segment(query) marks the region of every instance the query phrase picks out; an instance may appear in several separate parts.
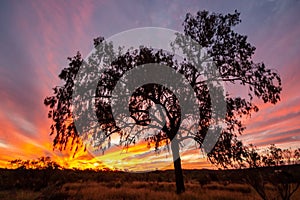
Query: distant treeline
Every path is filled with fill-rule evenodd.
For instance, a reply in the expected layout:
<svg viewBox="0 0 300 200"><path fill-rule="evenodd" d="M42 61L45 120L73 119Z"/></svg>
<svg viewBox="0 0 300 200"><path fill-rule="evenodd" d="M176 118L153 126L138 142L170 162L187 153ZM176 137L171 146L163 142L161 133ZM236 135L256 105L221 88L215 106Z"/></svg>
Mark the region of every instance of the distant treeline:
<svg viewBox="0 0 300 200"><path fill-rule="evenodd" d="M272 144L268 147L260 150L255 146L251 144L248 146L244 148L246 148L245 155L243 155L242 159L235 162L232 163L234 163L233 168L252 168L261 167L280 166L285 165L300 164L300 148L294 149L293 151L290 147L290 149L282 149L278 147L274 144Z"/></svg>

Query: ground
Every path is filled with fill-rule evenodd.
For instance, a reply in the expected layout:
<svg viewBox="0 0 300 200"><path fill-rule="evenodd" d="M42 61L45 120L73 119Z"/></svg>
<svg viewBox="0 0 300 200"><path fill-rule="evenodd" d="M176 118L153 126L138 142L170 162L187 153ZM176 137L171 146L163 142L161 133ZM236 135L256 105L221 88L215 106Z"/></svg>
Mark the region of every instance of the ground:
<svg viewBox="0 0 300 200"><path fill-rule="evenodd" d="M185 178L186 192L180 195L175 194L174 172L171 170L146 173L104 172L97 172L89 170L84 171L74 170L55 170L51 169L35 170L30 170L20 169L16 170L0 169L0 199L51 199L55 200L66 199L77 199L90 200L94 199L115 200L146 200L183 199L189 200L200 199L230 199L234 200L241 199L262 199L254 188L247 182L248 178L253 178L257 177L257 173L270 176L276 172L281 170L293 173L292 176L298 180L300 165L296 166L286 166L279 168L264 168L257 170L220 170L216 171L212 170L185 170L184 173ZM266 193L276 199L281 199L276 189L276 184L265 182ZM300 188L293 195L291 199L299 199L300 195ZM289 186L294 187L297 182L291 182Z"/></svg>

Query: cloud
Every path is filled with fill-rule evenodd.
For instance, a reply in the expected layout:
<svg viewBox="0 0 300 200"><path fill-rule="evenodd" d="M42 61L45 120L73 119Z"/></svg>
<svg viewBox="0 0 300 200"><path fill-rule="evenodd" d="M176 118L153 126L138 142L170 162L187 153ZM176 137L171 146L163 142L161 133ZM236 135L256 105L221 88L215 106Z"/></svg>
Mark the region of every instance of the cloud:
<svg viewBox="0 0 300 200"><path fill-rule="evenodd" d="M0 140L0 148L9 148L10 146L8 144L7 145L5 141Z"/></svg>

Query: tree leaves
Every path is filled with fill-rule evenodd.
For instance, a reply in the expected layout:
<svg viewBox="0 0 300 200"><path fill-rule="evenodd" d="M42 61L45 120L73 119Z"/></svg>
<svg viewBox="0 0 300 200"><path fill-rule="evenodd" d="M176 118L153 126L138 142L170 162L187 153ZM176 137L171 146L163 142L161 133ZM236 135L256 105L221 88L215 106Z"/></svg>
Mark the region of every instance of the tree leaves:
<svg viewBox="0 0 300 200"><path fill-rule="evenodd" d="M226 126L222 130L220 137L212 152L207 155L211 162L224 167L230 166L234 162L241 162L246 150L241 142L236 137L246 129L242 122L243 116L251 116L251 113L258 111L258 107L252 103L253 97L261 98L265 103L276 103L280 100L281 84L280 76L273 70L268 69L264 63L255 63L251 60L256 48L247 41L247 37L236 32L233 28L241 22L238 11L225 15L200 11L193 15L188 13L183 23L184 33L203 47L207 49L207 56L212 58L217 67L220 76L216 77L210 66L197 68L200 62L201 49L191 48L180 34L172 44L174 48L179 48L186 54L188 59L179 60L172 54L159 50L155 50L148 47L123 51L121 47L119 52L113 52L113 44L105 42L104 37L94 38L95 53L91 55L87 61L82 60L80 53L69 59L69 67L63 69L58 78L64 81L64 86L58 86L53 89L53 96L45 97L44 104L50 108L48 116L52 121L51 134L55 134L54 145L61 149L66 148L69 140L73 140L72 145L80 143L72 114L72 97L74 86L74 81L80 68L86 70L88 76L76 78L91 80L98 75L90 70L89 66L97 66L102 60L106 65L106 70L98 77L99 81L97 85L95 105L98 125L105 134L99 135L97 131L93 134L102 143L109 138L112 133L120 133L120 144L127 146L136 142L143 133L143 129L134 132L133 128L128 125L126 131L117 126L112 115L112 107L110 103L112 92L117 83L124 74L135 67L149 63L159 63L170 67L177 73L181 73L193 88L199 103L198 107L193 109L199 110L200 120L197 125L198 131L192 136L200 147L210 126L213 122L212 115L212 101L207 84L207 80L200 79L202 74L209 74L212 80L234 84L239 83L249 89L249 99L226 95L226 114L224 122ZM154 84L139 87L133 95L129 105L132 119L138 124L149 125L149 109L153 103L162 105L166 112L167 124L161 131L152 136L143 138L150 144L154 142L156 148L172 139L180 126L179 120L181 116L179 103L175 96L167 89ZM80 114L86 118L91 118L90 114L82 107ZM105 53L113 55L117 55L113 61ZM87 130L92 127L83 127L81 131ZM178 92L185 93L184 89ZM162 97L167 94L167 99Z"/></svg>

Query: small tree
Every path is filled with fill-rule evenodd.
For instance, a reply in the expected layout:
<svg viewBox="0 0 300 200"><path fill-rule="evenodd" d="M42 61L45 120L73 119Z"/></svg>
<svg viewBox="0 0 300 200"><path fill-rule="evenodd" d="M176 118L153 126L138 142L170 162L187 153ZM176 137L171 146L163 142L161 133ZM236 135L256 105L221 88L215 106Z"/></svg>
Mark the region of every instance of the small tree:
<svg viewBox="0 0 300 200"><path fill-rule="evenodd" d="M51 158L47 156L48 157L41 157L36 160L24 160L18 159L9 161L10 164L12 168L23 169L60 169L64 168L62 167L57 163L55 161L51 161Z"/></svg>
<svg viewBox="0 0 300 200"><path fill-rule="evenodd" d="M249 167L255 169L250 169L243 172L244 179L248 184L252 186L255 191L259 194L262 199L274 199L276 195L282 199L287 200L291 198L293 194L297 191L300 186L299 179L287 168L282 168L277 166L281 165L286 164L291 164L291 160L295 157L295 153L293 156L291 150L287 149L282 150L274 144L270 145L267 149L266 154L259 154L256 147L251 144L246 149L247 153L246 161ZM273 194L269 193L267 185L268 183L274 186ZM267 168L259 168L263 166ZM277 167L269 168L273 166Z"/></svg>
<svg viewBox="0 0 300 200"><path fill-rule="evenodd" d="M248 163L248 167L251 168L255 168L260 167L262 163L261 162L261 157L258 152L257 149L257 147L252 144L251 143L247 149L247 151L246 162Z"/></svg>
<svg viewBox="0 0 300 200"><path fill-rule="evenodd" d="M298 164L300 160L300 148L296 149L294 151L294 159L295 161L294 160L295 164Z"/></svg>
<svg viewBox="0 0 300 200"><path fill-rule="evenodd" d="M59 76L66 84L54 88L54 95L46 98L44 104L50 107L49 116L53 122L50 135L55 134L54 146L64 150L69 142L72 147L76 145L75 152L81 144L78 138L79 134L93 128L97 131L92 135L98 142L99 148L104 151L106 147L102 145L106 141L109 147L111 134L116 133L120 134L120 143L126 147L135 142L146 132L143 128L134 130L128 122L117 125L112 113L112 93L115 86L124 74L137 66L145 66L150 63L162 64L169 67L176 73L182 73L194 91L199 104L192 108L199 110L199 123L190 125L196 127L197 131L191 132L186 127L187 133L183 136L176 133L181 125L180 121L187 115L181 112L180 102L174 93L185 95L185 88L180 88L176 91L172 91L158 84L146 84L135 90L131 97L128 105L131 119L137 124L143 126L149 125L152 120L162 121L149 113L149 109L155 104L162 106L165 111L165 115L160 109L156 110L161 118L166 119L162 129L150 137L143 137L149 144L154 143L157 150L163 144L171 144L175 171L177 194L185 191L179 152L181 142L187 138L193 138L203 149L203 141L211 125L215 123L213 117L212 101L217 102L219 97L215 99L211 98L208 85L209 81L225 82L229 84L239 83L249 89L249 98L234 97L228 94L225 98L226 104L226 115L223 121L226 125L222 130L216 145L208 155L208 159L212 163L223 167L232 166L237 163L243 163L243 159L247 156L243 143L236 138L245 128L241 120L242 116L258 111L258 107L251 102L254 96L262 99L265 103L269 102L275 104L280 99L279 95L281 91L281 80L277 73L269 69L262 63L254 63L251 59L256 48L247 42L247 37L234 32L233 27L241 22L238 12L225 15L203 11L193 15L188 13L183 23L185 35L178 35L172 45L174 49L181 49L186 55L187 59L179 60L173 55L160 50L155 50L148 47L132 50L114 52L112 44L106 43L102 37L94 40L96 52L87 61L83 61L80 54L68 59L70 63L68 68L63 69ZM98 74L91 72L81 77L77 74L80 68L89 72L90 66L96 67L101 61L107 69L98 78L95 103L98 127L81 126L79 131L73 120L72 111L72 97L74 101L78 97L73 94L75 77L78 80L94 80ZM203 60L199 60L202 50L188 45L185 36L190 37L200 45L207 50L208 57L212 58L219 75L215 76L210 65L202 67L200 71L195 67L202 64ZM93 118L83 104L76 113L88 120ZM109 55L115 55L116 59L111 61ZM202 76L209 74L207 79L203 81ZM191 96L186 96L183 101L188 100ZM83 84L79 86L88 89ZM103 134L98 134L100 128ZM82 121L77 121L78 125Z"/></svg>
<svg viewBox="0 0 300 200"><path fill-rule="evenodd" d="M282 154L282 158L283 156L284 163L289 165L292 164L293 151L292 153L291 149L283 149Z"/></svg>
<svg viewBox="0 0 300 200"><path fill-rule="evenodd" d="M262 161L265 167L266 166L278 166L284 163L283 158L283 153L282 149L278 148L275 144L271 144L267 149L265 154L263 155L262 156Z"/></svg>
<svg viewBox="0 0 300 200"><path fill-rule="evenodd" d="M270 155L271 153L271 158L275 163L276 166L278 166L282 164L283 162L282 158L283 160L282 150L278 147L275 146L275 144L273 144L269 147Z"/></svg>
<svg viewBox="0 0 300 200"><path fill-rule="evenodd" d="M277 191L282 199L283 200L290 200L292 196L298 189L300 185L300 182L289 172L282 170L278 171L277 171L270 177L271 181L270 182L274 185L277 190Z"/></svg>

